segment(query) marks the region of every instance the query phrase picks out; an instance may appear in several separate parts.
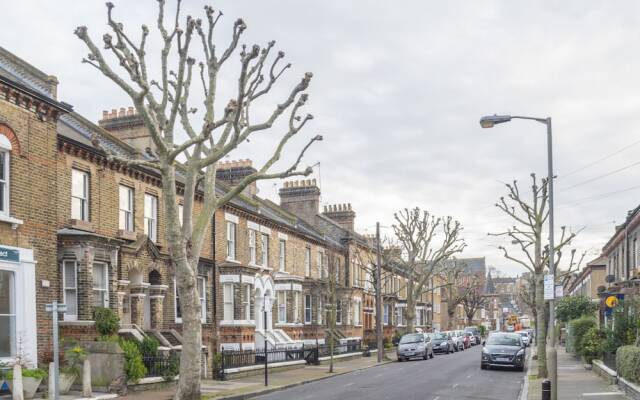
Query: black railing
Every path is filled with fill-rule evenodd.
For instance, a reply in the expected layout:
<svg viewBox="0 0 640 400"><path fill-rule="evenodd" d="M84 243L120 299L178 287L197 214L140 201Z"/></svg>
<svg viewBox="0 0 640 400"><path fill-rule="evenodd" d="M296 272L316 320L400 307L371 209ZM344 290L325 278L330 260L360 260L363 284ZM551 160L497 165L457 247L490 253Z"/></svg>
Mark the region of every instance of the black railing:
<svg viewBox="0 0 640 400"><path fill-rule="evenodd" d="M179 372L179 358L178 353L172 352L168 354L143 355L142 360L147 372L145 377L163 377L167 379L177 376Z"/></svg>
<svg viewBox="0 0 640 400"><path fill-rule="evenodd" d="M308 364L318 364L321 357L326 357L330 356L330 349L328 344L316 346L302 346L298 348L268 349L266 353L263 349L238 351L232 350L223 350L220 354L220 367L218 370L218 378L223 380L225 374L229 369L253 366L260 366L264 365L266 356L268 364L275 364L294 361L304 361ZM333 354L337 355L363 352L362 341L350 341L342 344L335 343Z"/></svg>
<svg viewBox="0 0 640 400"><path fill-rule="evenodd" d="M606 366L615 371L616 371L616 353L608 352L603 352L603 362Z"/></svg>

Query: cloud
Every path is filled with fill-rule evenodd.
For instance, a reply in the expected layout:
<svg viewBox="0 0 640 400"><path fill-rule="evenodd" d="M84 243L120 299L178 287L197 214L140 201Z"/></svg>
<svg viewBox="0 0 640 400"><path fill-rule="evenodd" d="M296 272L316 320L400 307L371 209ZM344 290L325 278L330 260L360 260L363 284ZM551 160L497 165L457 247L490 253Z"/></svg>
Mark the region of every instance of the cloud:
<svg viewBox="0 0 640 400"><path fill-rule="evenodd" d="M369 2L268 0L247 2L225 0L214 3L226 13L217 33L220 42L228 38L232 21L242 16L248 24L247 41L263 43L273 38L294 65L283 86L290 87L306 71L314 71L309 110L316 116L305 135L323 134L326 139L309 153L309 165L319 160L324 202L351 202L357 213L357 227L370 230L377 220L388 226L396 209L416 205L462 220L470 247L465 256L487 256L488 263L514 274L521 270L503 259L495 247L500 241L485 235L505 228L510 223L491 206L506 191L500 181L527 180L530 172L546 175L546 142L544 126L526 121L517 121L484 131L476 123L482 114L507 113L554 117L554 158L557 174L557 226L566 225L575 230L585 226L575 245L595 254L613 232L614 221L621 223L627 210L636 206L639 190L581 202L576 200L629 187L638 180L638 166L589 184L565 189L574 184L636 161L637 147L566 177L562 175L635 141L639 134L640 52L636 51L640 38L639 3L631 1L608 3L576 0L550 3L498 1L433 1ZM102 110L129 104L125 95L97 73L79 62L86 52L72 33L76 25L85 24L97 38L105 27L104 4L100 1L70 1L45 2L27 0L6 6L0 44L60 79L60 97L90 119L97 120ZM155 15L154 3L116 1L116 14L130 30L145 22L153 26ZM236 156L264 160L266 146L273 145L273 137L266 136L243 146ZM203 2L184 2L185 13L202 16ZM233 68L227 67L230 74L222 83L226 94L234 87ZM277 199L277 192L271 183L263 183L261 194ZM286 92L284 87L275 92L268 105L276 104ZM305 138L292 143L291 154L281 162L289 162Z"/></svg>

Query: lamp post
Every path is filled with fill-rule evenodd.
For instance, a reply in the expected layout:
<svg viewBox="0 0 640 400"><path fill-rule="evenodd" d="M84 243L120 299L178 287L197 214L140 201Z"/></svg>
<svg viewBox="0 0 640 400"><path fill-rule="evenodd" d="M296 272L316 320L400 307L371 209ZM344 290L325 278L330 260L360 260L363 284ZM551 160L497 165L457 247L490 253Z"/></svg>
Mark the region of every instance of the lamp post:
<svg viewBox="0 0 640 400"><path fill-rule="evenodd" d="M264 323L263 321L264 333L264 347L265 351L264 358L264 385L268 387L268 352L267 329L267 316L268 298L266 292L265 293L263 303L263 317Z"/></svg>
<svg viewBox="0 0 640 400"><path fill-rule="evenodd" d="M545 118L541 118L521 116L499 115L492 116L485 116L480 119L480 125L484 128L491 128L497 124L508 122L514 119L523 119L536 121L546 125L547 131L548 174L549 216L549 251L548 266L554 286L552 297L549 301L550 313L549 323L550 333L550 345L547 351L547 365L549 374L551 381L551 400L557 400L557 353L555 347L556 342L555 331L555 310L554 306L555 300L555 266L554 257L555 253L554 240L554 205L553 176L552 135L552 122L550 117Z"/></svg>

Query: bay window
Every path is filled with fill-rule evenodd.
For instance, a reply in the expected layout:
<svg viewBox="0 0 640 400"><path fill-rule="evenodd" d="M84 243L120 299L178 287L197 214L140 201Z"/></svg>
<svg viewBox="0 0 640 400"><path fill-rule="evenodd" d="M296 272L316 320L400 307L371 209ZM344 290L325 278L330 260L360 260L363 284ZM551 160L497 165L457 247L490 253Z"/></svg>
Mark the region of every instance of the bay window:
<svg viewBox="0 0 640 400"><path fill-rule="evenodd" d="M297 291L293 293L293 317L292 322L297 323L300 321L299 314L299 291L298 293Z"/></svg>
<svg viewBox="0 0 640 400"><path fill-rule="evenodd" d="M71 218L76 220L89 221L89 173L75 169L72 169L72 189Z"/></svg>
<svg viewBox="0 0 640 400"><path fill-rule="evenodd" d="M286 291L278 291L277 293L278 311L278 322L281 323L286 323Z"/></svg>
<svg viewBox="0 0 640 400"><path fill-rule="evenodd" d="M223 320L230 321L234 320L234 285L231 283L227 283L223 285L223 301L224 305L223 314Z"/></svg>
<svg viewBox="0 0 640 400"><path fill-rule="evenodd" d="M63 303L67 305L67 312L63 314L65 320L76 320L78 313L77 288L77 262L70 260L65 260L62 265L63 269L62 274L63 282Z"/></svg>
<svg viewBox="0 0 640 400"><path fill-rule="evenodd" d="M306 294L304 297L304 323L307 324L311 324L312 320L312 299L310 294Z"/></svg>
<svg viewBox="0 0 640 400"><path fill-rule="evenodd" d="M93 307L109 307L108 284L108 267L106 263L98 262L93 263L92 279L93 301Z"/></svg>

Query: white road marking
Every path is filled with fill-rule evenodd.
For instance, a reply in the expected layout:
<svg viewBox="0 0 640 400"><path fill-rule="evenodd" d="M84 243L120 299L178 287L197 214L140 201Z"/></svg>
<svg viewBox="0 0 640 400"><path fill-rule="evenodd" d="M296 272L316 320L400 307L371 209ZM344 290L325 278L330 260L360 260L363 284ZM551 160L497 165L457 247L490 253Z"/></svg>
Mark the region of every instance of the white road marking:
<svg viewBox="0 0 640 400"><path fill-rule="evenodd" d="M354 382L351 382L344 385L344 387L346 387L350 386L354 384Z"/></svg>
<svg viewBox="0 0 640 400"><path fill-rule="evenodd" d="M582 396L586 397L605 396L621 396L622 394L622 392L602 392L598 393L582 393Z"/></svg>
<svg viewBox="0 0 640 400"><path fill-rule="evenodd" d="M440 398L440 396L436 396L433 400L439 400Z"/></svg>
<svg viewBox="0 0 640 400"><path fill-rule="evenodd" d="M454 389L460 384L457 383L453 385L452 388Z"/></svg>

